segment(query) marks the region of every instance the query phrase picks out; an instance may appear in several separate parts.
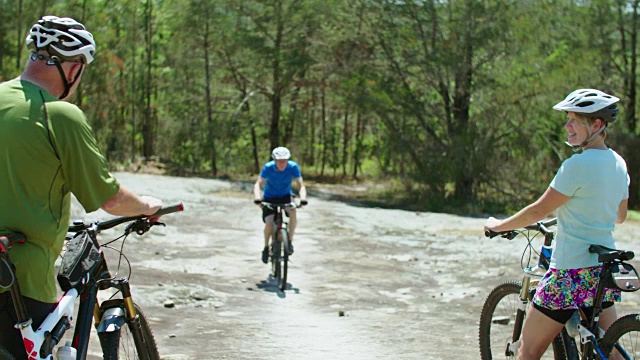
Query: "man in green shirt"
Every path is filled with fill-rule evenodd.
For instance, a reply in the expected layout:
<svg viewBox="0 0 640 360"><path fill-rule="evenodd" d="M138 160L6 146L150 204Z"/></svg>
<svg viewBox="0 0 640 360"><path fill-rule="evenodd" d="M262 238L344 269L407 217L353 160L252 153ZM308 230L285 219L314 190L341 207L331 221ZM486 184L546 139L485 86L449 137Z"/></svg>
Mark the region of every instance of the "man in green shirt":
<svg viewBox="0 0 640 360"><path fill-rule="evenodd" d="M33 326L35 330L57 302L54 263L59 256L70 220L70 201L72 192L88 213L101 208L111 214L122 216L152 214L162 207L162 201L153 197L136 195L118 182L108 170L108 164L99 149L91 128L83 112L76 106L65 101L76 89L86 65L92 62L95 54L95 43L92 36L83 25L72 19L45 16L32 26L25 42L31 52L23 73L17 78L0 84L0 236L15 232L25 233L27 242L15 245L8 253L16 268L17 278L29 313L33 319ZM20 333L14 327L16 320L9 291L0 288L0 345L10 351L16 359L26 359L25 352Z"/></svg>

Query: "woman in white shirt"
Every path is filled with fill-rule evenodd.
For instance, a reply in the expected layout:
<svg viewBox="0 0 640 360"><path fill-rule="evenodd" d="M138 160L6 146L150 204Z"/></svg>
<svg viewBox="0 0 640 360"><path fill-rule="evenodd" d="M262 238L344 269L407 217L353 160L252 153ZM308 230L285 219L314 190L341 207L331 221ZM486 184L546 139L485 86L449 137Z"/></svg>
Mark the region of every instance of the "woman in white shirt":
<svg viewBox="0 0 640 360"><path fill-rule="evenodd" d="M589 313L593 307L601 267L597 260L597 255L589 253L589 245L596 244L615 249L615 244L612 234L615 223L622 223L627 217L628 189L629 179L625 162L622 157L605 145L606 127L616 119L618 98L594 89L578 89L552 108L567 113L566 129L568 133L567 144L577 152L582 151L565 160L545 193L536 201L509 218L500 220L490 217L485 224L485 230L503 231L521 228L541 220L556 210L558 228L549 270L541 280L526 318L520 343L519 359L539 359L578 307ZM600 317L600 326L606 330L617 318L614 302L620 300L620 290L606 289L603 306L604 310Z"/></svg>

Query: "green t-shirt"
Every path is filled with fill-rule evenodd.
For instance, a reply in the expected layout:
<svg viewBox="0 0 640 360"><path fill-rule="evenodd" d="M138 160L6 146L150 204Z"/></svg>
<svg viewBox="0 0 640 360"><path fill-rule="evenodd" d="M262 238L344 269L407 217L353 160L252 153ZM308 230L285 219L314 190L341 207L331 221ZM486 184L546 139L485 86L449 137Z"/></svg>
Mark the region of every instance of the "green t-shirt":
<svg viewBox="0 0 640 360"><path fill-rule="evenodd" d="M75 105L62 101L30 82L14 79L0 85L0 235L18 231L26 235L27 243L15 245L9 252L10 258L16 267L18 281L23 295L44 302L56 302L56 283L54 264L61 251L70 220L70 198L72 192L88 213L95 211L119 191L119 183L109 172L107 162L100 152L91 128L83 112Z"/></svg>

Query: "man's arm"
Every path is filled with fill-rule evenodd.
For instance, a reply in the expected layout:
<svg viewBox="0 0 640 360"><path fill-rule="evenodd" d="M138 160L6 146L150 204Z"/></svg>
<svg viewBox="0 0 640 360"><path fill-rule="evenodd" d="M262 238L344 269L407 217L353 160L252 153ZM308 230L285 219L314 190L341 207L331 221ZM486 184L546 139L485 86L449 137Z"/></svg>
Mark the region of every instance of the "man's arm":
<svg viewBox="0 0 640 360"><path fill-rule="evenodd" d="M257 200L261 200L262 198L262 196L261 187L265 185L266 179L259 176L255 184L254 185L254 199Z"/></svg>
<svg viewBox="0 0 640 360"><path fill-rule="evenodd" d="M158 211L163 206L163 202L156 198L149 196L139 196L134 193L123 185L120 185L118 192L110 199L103 204L101 208L112 215L121 216L151 215Z"/></svg>
<svg viewBox="0 0 640 360"><path fill-rule="evenodd" d="M302 177L300 177L295 179L299 189L300 200L302 201L306 201L307 196L306 189L305 185L304 185Z"/></svg>

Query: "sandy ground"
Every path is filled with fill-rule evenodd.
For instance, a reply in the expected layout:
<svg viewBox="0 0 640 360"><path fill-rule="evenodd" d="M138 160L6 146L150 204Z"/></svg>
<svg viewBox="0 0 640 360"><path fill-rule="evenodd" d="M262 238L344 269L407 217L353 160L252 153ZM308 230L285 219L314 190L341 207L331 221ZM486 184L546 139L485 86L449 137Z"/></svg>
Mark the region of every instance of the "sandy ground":
<svg viewBox="0 0 640 360"><path fill-rule="evenodd" d="M251 185L216 180L116 173L121 182L141 194L153 194L169 204L183 201L186 211L162 217L167 228L157 227L143 237L130 236L125 245L125 252L133 264L132 281L135 302L141 305L150 321L163 359L412 359L479 359L477 328L483 300L494 286L520 276L520 259L525 246L524 240L485 239L482 234L484 219L433 213L368 208L332 200L327 188L310 188L309 205L298 211L299 224L289 270L288 289L282 293L269 278L270 267L259 261L262 244L262 224L259 208L252 204ZM615 231L619 247L639 251L640 247L634 235L640 227L638 223L624 223ZM638 312L638 292L625 296L619 312ZM75 215L90 220L110 218L102 210L86 215L74 207ZM104 233L104 240L115 237L122 227Z"/></svg>

